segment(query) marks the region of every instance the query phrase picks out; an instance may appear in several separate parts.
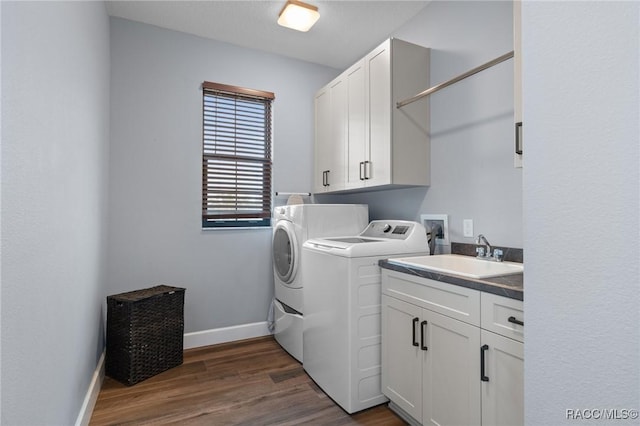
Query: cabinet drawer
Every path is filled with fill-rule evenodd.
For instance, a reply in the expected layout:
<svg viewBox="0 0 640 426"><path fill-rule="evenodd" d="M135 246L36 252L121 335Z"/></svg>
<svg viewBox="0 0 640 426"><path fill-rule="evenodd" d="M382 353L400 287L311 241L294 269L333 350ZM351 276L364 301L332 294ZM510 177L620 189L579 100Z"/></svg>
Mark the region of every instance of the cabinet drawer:
<svg viewBox="0 0 640 426"><path fill-rule="evenodd" d="M523 301L512 299L488 293L482 293L481 298L481 328L485 329L524 343L524 324Z"/></svg>
<svg viewBox="0 0 640 426"><path fill-rule="evenodd" d="M382 269L382 293L388 295L467 323L478 326L480 325L480 292L476 290L445 283L420 277L416 277L403 273Z"/></svg>

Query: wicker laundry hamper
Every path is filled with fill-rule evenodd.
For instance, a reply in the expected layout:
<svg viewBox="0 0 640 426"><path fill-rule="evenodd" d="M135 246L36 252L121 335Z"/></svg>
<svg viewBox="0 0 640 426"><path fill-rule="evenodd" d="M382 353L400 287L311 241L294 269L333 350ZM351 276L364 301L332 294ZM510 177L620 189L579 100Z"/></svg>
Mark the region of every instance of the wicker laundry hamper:
<svg viewBox="0 0 640 426"><path fill-rule="evenodd" d="M183 363L184 303L185 289L162 285L120 294L107 297L107 324L105 373L110 377L130 386Z"/></svg>

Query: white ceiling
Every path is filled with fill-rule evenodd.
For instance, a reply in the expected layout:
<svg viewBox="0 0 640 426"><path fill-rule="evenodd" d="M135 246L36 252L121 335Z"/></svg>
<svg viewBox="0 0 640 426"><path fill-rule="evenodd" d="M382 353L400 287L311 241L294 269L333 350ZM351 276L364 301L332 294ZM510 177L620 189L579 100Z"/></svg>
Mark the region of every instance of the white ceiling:
<svg viewBox="0 0 640 426"><path fill-rule="evenodd" d="M320 19L309 32L304 33L282 27L275 22L286 0L227 0L203 1L179 0L175 1L107 1L107 10L110 15L238 45L278 54L340 69L346 68L390 35L424 8L430 1L383 1L307 0L319 8Z"/></svg>

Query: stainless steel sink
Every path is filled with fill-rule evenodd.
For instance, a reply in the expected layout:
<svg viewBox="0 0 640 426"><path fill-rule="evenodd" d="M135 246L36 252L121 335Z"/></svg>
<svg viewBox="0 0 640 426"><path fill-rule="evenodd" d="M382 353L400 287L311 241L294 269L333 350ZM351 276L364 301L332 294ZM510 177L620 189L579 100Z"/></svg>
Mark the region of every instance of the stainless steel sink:
<svg viewBox="0 0 640 426"><path fill-rule="evenodd" d="M422 256L398 258L394 258L387 260L392 263L437 272L456 275L478 279L495 277L523 273L523 266L521 263L507 262L498 262L480 259L468 256L448 254L442 255Z"/></svg>

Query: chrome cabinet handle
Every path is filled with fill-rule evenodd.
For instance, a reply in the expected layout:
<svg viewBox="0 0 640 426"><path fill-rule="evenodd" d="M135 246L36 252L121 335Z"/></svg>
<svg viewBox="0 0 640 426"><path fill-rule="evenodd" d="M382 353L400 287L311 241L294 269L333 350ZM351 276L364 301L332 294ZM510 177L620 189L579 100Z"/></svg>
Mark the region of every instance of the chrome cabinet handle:
<svg viewBox="0 0 640 426"><path fill-rule="evenodd" d="M364 172L365 164L364 162L360 162L359 165L359 179L361 180L365 180Z"/></svg>

